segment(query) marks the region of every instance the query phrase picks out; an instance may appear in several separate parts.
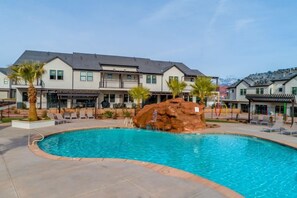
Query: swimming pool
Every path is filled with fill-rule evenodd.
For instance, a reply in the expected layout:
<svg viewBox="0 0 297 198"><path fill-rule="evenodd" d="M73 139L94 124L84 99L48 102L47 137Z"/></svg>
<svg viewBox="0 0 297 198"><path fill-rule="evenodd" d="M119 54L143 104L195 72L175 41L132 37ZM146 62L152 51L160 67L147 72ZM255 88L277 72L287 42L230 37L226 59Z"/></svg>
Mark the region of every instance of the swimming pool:
<svg viewBox="0 0 297 198"><path fill-rule="evenodd" d="M233 135L225 135L209 134L205 135L185 134L175 134L169 133L135 129L91 129L51 135L47 137L43 141L38 143L40 148L46 152L54 155L79 158L114 158L131 159L156 163L176 168L204 177L238 192L247 197L297 197L297 152L295 149L271 142L249 137Z"/></svg>

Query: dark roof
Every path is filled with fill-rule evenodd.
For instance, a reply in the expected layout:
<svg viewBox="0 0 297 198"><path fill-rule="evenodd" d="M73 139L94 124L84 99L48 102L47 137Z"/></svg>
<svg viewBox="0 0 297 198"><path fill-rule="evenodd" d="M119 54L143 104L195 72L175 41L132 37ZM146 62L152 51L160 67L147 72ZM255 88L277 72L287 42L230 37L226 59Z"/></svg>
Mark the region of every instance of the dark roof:
<svg viewBox="0 0 297 198"><path fill-rule="evenodd" d="M8 68L0 68L0 72L6 75L8 74Z"/></svg>
<svg viewBox="0 0 297 198"><path fill-rule="evenodd" d="M288 102L295 102L295 96L292 94L261 94L263 95L257 94L247 94L246 97L249 100L253 102L281 102L279 103Z"/></svg>
<svg viewBox="0 0 297 198"><path fill-rule="evenodd" d="M153 60L147 58L129 57L108 55L104 55L83 53L62 53L52 52L34 51L26 50L18 59L14 64L19 64L26 61L37 61L46 63L56 58L61 59L73 68L79 70L79 69L88 70L98 71L102 70L102 66L107 65L122 66L129 67L137 67L140 73L144 73L161 74L169 68L175 66L181 70L185 75L190 76L199 76L204 75L198 70L191 69L182 63L178 62L163 61Z"/></svg>
<svg viewBox="0 0 297 198"><path fill-rule="evenodd" d="M243 81L244 81L252 87L259 87L268 86L272 84L276 81L285 81L284 84L293 78L297 76L297 67L293 67L295 68L281 69L274 71L270 71L263 73L259 73L251 74L248 76L244 78L229 86L229 88L235 88L240 83Z"/></svg>

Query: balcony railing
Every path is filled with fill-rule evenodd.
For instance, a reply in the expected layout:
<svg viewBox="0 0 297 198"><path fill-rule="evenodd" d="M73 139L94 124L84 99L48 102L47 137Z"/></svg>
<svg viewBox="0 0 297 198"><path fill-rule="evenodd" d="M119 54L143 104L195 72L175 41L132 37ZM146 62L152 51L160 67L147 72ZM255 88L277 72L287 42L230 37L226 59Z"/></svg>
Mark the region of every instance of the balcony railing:
<svg viewBox="0 0 297 198"><path fill-rule="evenodd" d="M99 88L128 88L128 89L139 85L137 81L126 81L110 80L106 80L104 81L100 81L99 84Z"/></svg>

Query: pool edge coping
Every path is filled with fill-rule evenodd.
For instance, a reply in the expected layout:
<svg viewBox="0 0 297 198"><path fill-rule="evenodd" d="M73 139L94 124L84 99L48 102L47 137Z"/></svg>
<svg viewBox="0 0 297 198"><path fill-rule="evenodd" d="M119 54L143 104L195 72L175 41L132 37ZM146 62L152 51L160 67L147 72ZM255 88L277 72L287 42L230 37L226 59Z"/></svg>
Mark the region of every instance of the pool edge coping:
<svg viewBox="0 0 297 198"><path fill-rule="evenodd" d="M236 191L207 179L182 170L170 167L163 165L135 160L115 158L74 158L57 156L47 153L40 149L36 142L33 144L28 144L28 147L31 152L40 157L52 160L71 161L76 161L99 162L105 161L112 162L123 162L132 164L144 167L153 170L158 173L163 175L175 177L184 179L199 183L212 189L216 191L222 195L226 197L240 198L244 197ZM225 134L247 136L250 137L255 137L260 139L267 140L273 142L296 149L297 149L297 144L292 143L282 140L277 140L272 138L266 137L256 134L251 134L243 132L231 132L227 131L223 132L196 131L195 131L192 134ZM84 130L100 128L106 128L110 129L115 128L128 128L126 127L84 127L80 128L76 128L67 130L61 130L53 132L49 132L44 135L44 137L56 134L75 131L76 130ZM186 134L191 134L192 133L185 133Z"/></svg>

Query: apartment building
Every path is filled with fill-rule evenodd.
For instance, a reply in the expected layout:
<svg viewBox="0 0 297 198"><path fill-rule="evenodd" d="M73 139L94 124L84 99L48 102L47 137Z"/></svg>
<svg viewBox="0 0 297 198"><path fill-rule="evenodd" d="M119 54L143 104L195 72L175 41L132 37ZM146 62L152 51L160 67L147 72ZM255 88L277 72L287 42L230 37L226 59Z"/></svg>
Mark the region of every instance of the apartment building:
<svg viewBox="0 0 297 198"><path fill-rule="evenodd" d="M233 107L240 108L244 112L248 112L249 105L252 113L263 114L269 114L270 112L283 114L284 112L290 115L294 107L294 111L295 117L297 114L297 110L294 106L296 100L297 90L297 68L290 68L288 69L282 69L275 71L271 71L264 73L260 73L252 74L240 80L228 87L228 97L224 101L229 107Z"/></svg>
<svg viewBox="0 0 297 198"><path fill-rule="evenodd" d="M5 99L10 97L10 81L8 77L7 76L8 69L6 68L0 68L0 99Z"/></svg>
<svg viewBox="0 0 297 198"><path fill-rule="evenodd" d="M128 91L133 87L141 85L150 89L151 93L151 97L145 102L150 103L157 103L172 97L166 82L172 79L177 79L181 81L185 81L188 85L182 96L187 100L195 100L195 98L189 95L191 88L190 84L194 83L194 78L198 76L205 76L200 71L192 69L179 62L161 61L142 58L81 53L60 53L54 52L32 51L26 50L17 60L14 64L18 64L28 61L37 61L45 63L45 72L41 78L34 84L38 91L37 108L65 107L86 106L93 107L95 106L99 108L106 104L112 107L116 104L123 104L127 107L132 107L133 99L129 96ZM7 81L6 87L1 85L1 90L8 90L9 97L15 97L18 104L23 103L27 103L28 99L27 88L28 86L26 82L19 82ZM3 76L1 80L3 84L7 78L7 69L4 69Z"/></svg>

